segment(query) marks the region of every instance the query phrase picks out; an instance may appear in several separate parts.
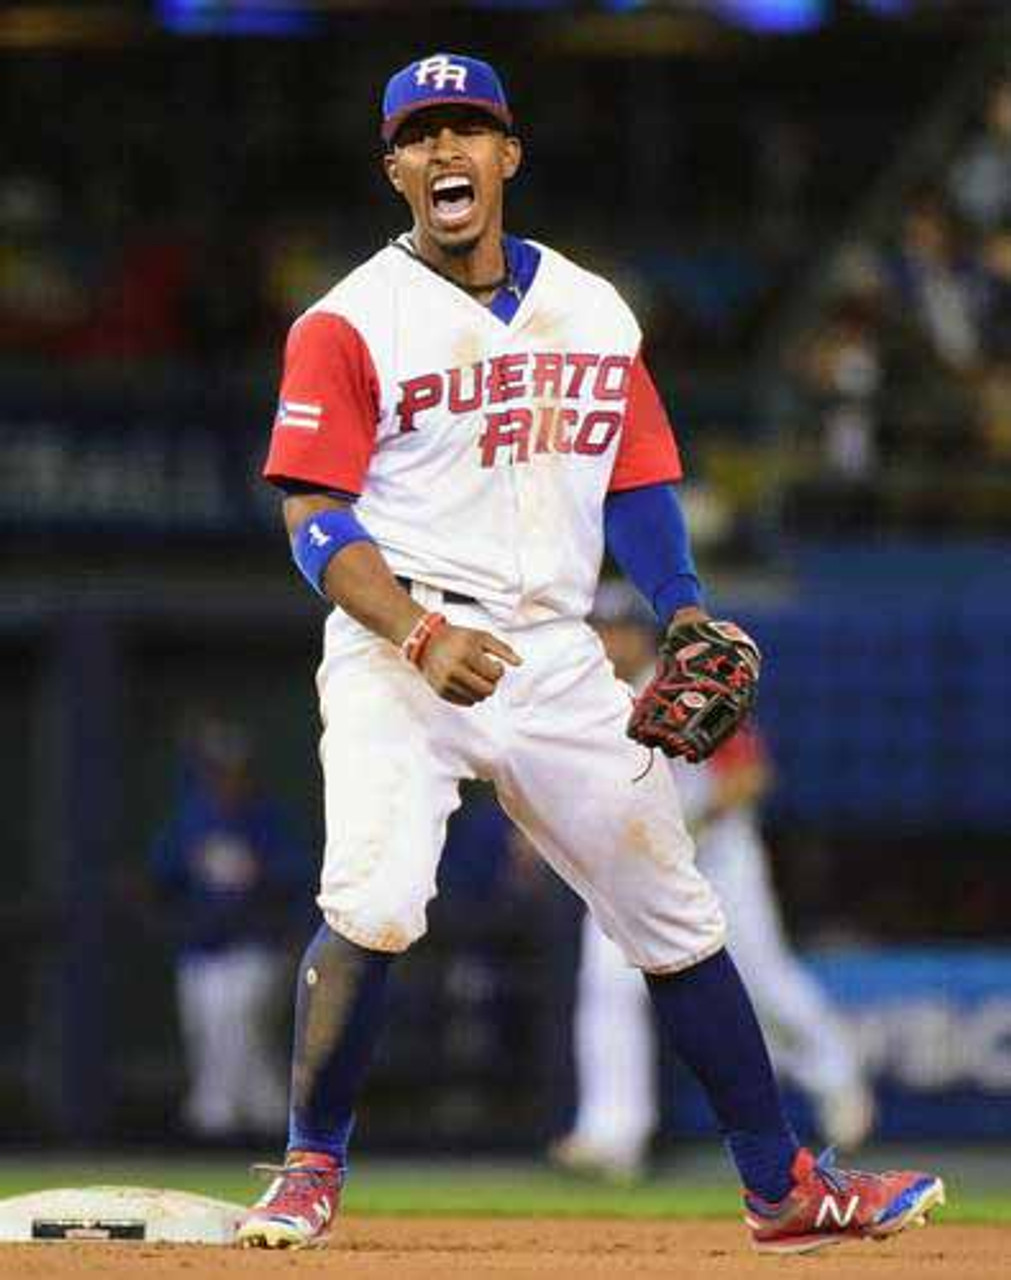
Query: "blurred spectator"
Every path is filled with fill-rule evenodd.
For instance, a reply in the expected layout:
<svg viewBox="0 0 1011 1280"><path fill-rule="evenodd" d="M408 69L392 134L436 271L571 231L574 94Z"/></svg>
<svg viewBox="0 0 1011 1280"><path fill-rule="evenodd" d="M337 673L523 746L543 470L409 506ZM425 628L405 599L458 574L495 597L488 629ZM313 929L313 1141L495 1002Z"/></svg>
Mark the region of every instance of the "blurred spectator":
<svg viewBox="0 0 1011 1280"><path fill-rule="evenodd" d="M762 244L779 259L791 259L800 252L807 236L810 217L809 201L810 185L815 172L815 143L809 126L800 119L779 112L758 115L753 122L753 145L757 228Z"/></svg>
<svg viewBox="0 0 1011 1280"><path fill-rule="evenodd" d="M189 1086L182 1116L192 1134L213 1139L255 1134L274 1135L287 1119L287 1092L275 1046L279 985L286 973L286 935L306 893L309 866L278 807L262 794L255 781L249 740L241 727L221 720L201 719L191 730L184 745L182 783L173 816L151 849L151 868L178 943L177 998Z"/></svg>
<svg viewBox="0 0 1011 1280"><path fill-rule="evenodd" d="M163 213L138 209L136 219L128 219L120 226L111 228L110 242L101 258L102 273L93 290L93 301L83 322L69 335L63 351L71 359L112 364L169 359L185 350L187 336L185 301L194 285L195 251L193 240L179 220Z"/></svg>
<svg viewBox="0 0 1011 1280"><path fill-rule="evenodd" d="M969 472L981 462L1011 462L1011 74L1004 73L989 89L981 127L950 161L941 189L930 186L915 191L893 214L894 243L880 252L876 280L857 285L852 278L836 289L815 330L801 343L800 382L821 418L823 445L821 474L806 491L804 481L793 490L791 510L808 526L819 504L844 505L846 491L856 496L858 523L866 524L883 493L878 462L947 464L955 453ZM972 519L973 506L962 501L952 519ZM982 487L977 492L981 520L991 510Z"/></svg>
<svg viewBox="0 0 1011 1280"><path fill-rule="evenodd" d="M983 332L986 362L979 381L977 406L979 445L985 457L993 461L1011 462L1011 224L991 229L980 248L983 271Z"/></svg>
<svg viewBox="0 0 1011 1280"><path fill-rule="evenodd" d="M1011 222L1007 225L993 228L983 240L980 251L982 270L982 334L985 356L990 360L1006 361L1011 359Z"/></svg>
<svg viewBox="0 0 1011 1280"><path fill-rule="evenodd" d="M325 293L332 283L350 270L352 263L339 256L335 247L332 220L324 215L292 210L277 216L265 232L264 281L265 305L278 332L284 332L295 317L314 299Z"/></svg>
<svg viewBox="0 0 1011 1280"><path fill-rule="evenodd" d="M827 471L849 481L866 479L874 469L880 446L880 401L885 371L882 345L883 299L880 279L870 266L859 279L852 280L846 292L838 297L802 355L803 374L820 418L822 454Z"/></svg>
<svg viewBox="0 0 1011 1280"><path fill-rule="evenodd" d="M958 213L976 230L986 231L1011 218L1011 77L1003 76L989 90L981 129L972 137L952 164L948 185L951 198Z"/></svg>
<svg viewBox="0 0 1011 1280"><path fill-rule="evenodd" d="M943 366L955 372L969 372L981 355L978 308L979 279L970 258L962 252L951 214L937 194L929 190L914 196L902 215L898 245L884 260L884 271L892 291L897 314L907 316L923 338L930 353Z"/></svg>
<svg viewBox="0 0 1011 1280"><path fill-rule="evenodd" d="M758 823L758 808L772 785L771 770L763 743L754 729L743 729L702 766L673 762L685 818L695 837L699 867L717 889L727 920L729 948L752 995L779 1070L802 1088L813 1102L818 1130L831 1142L851 1149L866 1140L874 1121L874 1104L854 1051L825 995L790 950L783 928ZM625 1181L640 1176L659 1113L650 1004L641 974L628 967L621 953L587 913L574 1019L578 1101L572 1131L552 1148L551 1157L563 1167ZM653 672L654 620L637 594L624 582L603 583L595 605L595 622L618 677L639 688Z"/></svg>
<svg viewBox="0 0 1011 1280"><path fill-rule="evenodd" d="M821 476L804 499L802 484L794 492L795 510L808 526L819 511L834 510L841 522L865 528L878 510L883 463L934 462L948 457L956 447L968 461L980 452L979 434L972 424L978 413L979 385L988 352L987 330L1005 303L996 271L989 276L969 243L962 244L953 218L935 190L917 191L901 209L895 245L879 252L854 247L840 260L832 296L812 332L802 341L796 366L802 387L820 421ZM819 486L823 480L833 485L831 493Z"/></svg>
<svg viewBox="0 0 1011 1280"><path fill-rule="evenodd" d="M75 262L71 237L67 234L60 192L56 185L40 175L12 171L0 177L0 349L9 353L47 355L57 351L66 333L84 317L87 292L81 262Z"/></svg>

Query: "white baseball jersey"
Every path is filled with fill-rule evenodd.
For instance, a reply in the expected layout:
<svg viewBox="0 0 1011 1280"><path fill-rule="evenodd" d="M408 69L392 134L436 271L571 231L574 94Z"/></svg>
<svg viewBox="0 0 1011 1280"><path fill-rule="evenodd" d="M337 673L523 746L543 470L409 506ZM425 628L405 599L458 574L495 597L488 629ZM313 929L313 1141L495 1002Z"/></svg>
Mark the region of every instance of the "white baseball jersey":
<svg viewBox="0 0 1011 1280"><path fill-rule="evenodd" d="M281 397L265 474L270 480L295 480L360 497L355 510L397 575L477 598L499 616L534 620L588 613L603 554L602 505L607 492L680 478L680 464L667 417L639 354L641 332L629 308L609 283L544 246L534 280L509 324L404 250L389 244L345 278L296 322L289 335Z"/></svg>
<svg viewBox="0 0 1011 1280"><path fill-rule="evenodd" d="M648 768L648 752L625 736L629 691L616 682L599 640L584 620L593 596L603 549L603 507L607 492L676 479L681 472L669 424L639 355L640 330L612 286L544 247L532 281L509 323L400 248L389 245L341 283L293 325L266 476L358 496L357 510L395 574L412 580L412 596L425 608L442 610L452 624L496 632L522 656L522 666L506 668L493 695L472 708L446 703L392 645L337 608L330 613L319 675L327 836L318 903L332 929L364 948L400 952L424 933L448 816L458 804L460 778L490 779L508 813L553 867L584 899L632 964L657 973L688 967L723 945L723 919L714 895L696 869L670 771Z"/></svg>

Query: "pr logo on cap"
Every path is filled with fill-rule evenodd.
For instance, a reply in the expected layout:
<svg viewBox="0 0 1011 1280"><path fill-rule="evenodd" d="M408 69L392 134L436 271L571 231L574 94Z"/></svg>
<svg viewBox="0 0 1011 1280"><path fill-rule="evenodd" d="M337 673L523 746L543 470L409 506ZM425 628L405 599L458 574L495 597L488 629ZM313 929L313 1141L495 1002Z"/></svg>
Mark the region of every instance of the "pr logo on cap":
<svg viewBox="0 0 1011 1280"><path fill-rule="evenodd" d="M397 130L410 115L427 107L446 104L471 106L487 113L507 128L512 126L512 117L501 81L494 69L484 61L464 55L437 53L411 63L390 78L383 97L382 137L387 143L391 142Z"/></svg>
<svg viewBox="0 0 1011 1280"><path fill-rule="evenodd" d="M415 75L415 83L420 86L426 85L430 82L435 89L442 90L448 86L465 93L468 71L467 65L459 62L453 62L449 55L439 54L427 58L418 63Z"/></svg>

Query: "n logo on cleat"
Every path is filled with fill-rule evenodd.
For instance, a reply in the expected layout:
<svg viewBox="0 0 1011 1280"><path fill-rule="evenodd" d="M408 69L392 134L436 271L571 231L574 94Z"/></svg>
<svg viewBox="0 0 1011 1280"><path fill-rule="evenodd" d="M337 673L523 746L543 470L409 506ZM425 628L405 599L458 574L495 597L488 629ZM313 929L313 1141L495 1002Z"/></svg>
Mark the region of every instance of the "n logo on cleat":
<svg viewBox="0 0 1011 1280"><path fill-rule="evenodd" d="M835 1225L840 1228L845 1228L849 1226L859 1206L860 1196L853 1195L842 1209L836 1199L830 1195L825 1195L818 1211L815 1223L816 1228L822 1228L826 1223L828 1218L834 1219Z"/></svg>

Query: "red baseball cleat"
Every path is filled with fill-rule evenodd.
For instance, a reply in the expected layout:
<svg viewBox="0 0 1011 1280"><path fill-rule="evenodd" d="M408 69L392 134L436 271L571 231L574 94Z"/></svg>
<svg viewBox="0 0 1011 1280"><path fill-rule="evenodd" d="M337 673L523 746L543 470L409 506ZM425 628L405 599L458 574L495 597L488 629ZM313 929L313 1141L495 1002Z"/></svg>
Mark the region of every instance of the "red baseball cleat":
<svg viewBox="0 0 1011 1280"><path fill-rule="evenodd" d="M301 1248L324 1244L338 1206L341 1186L341 1171L334 1157L321 1153L294 1151L289 1153L283 1166L258 1165L253 1168L277 1174L267 1190L241 1223L236 1233L236 1243L243 1247L262 1248Z"/></svg>
<svg viewBox="0 0 1011 1280"><path fill-rule="evenodd" d="M939 1177L915 1171L870 1173L837 1169L831 1148L817 1160L808 1149L799 1150L792 1169L794 1187L782 1201L771 1203L745 1192L745 1218L757 1251L769 1253L804 1253L856 1238L880 1239L893 1235L913 1224L925 1225L928 1212L944 1203L944 1185Z"/></svg>

